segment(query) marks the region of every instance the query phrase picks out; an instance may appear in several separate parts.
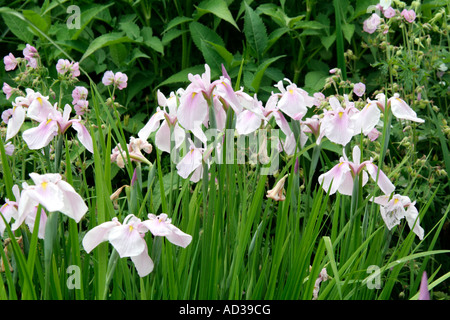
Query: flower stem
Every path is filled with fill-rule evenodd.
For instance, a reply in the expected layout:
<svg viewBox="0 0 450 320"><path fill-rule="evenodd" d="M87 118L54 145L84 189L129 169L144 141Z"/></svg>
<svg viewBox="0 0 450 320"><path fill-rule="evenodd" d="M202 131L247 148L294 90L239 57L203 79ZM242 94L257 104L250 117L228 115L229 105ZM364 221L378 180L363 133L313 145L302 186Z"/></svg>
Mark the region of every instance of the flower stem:
<svg viewBox="0 0 450 320"><path fill-rule="evenodd" d="M118 252L114 249L113 250L109 260L107 269L105 285L102 300L106 300L107 295L108 291L109 285L113 276L117 262L119 258L119 256Z"/></svg>

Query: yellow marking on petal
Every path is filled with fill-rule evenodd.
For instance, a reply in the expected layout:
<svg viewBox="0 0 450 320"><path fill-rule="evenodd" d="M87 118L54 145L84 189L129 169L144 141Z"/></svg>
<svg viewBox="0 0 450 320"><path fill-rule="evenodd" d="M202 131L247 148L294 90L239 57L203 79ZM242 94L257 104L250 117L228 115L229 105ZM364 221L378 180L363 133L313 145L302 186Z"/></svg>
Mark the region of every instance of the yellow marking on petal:
<svg viewBox="0 0 450 320"><path fill-rule="evenodd" d="M342 164L343 166L343 162L340 162L338 165L339 168Z"/></svg>
<svg viewBox="0 0 450 320"><path fill-rule="evenodd" d="M41 185L44 190L45 191L47 187L48 183L48 182L45 181L41 183Z"/></svg>
<svg viewBox="0 0 450 320"><path fill-rule="evenodd" d="M48 119L46 123L47 126L52 120L53 119Z"/></svg>
<svg viewBox="0 0 450 320"><path fill-rule="evenodd" d="M42 106L43 103L42 98L41 97L37 97L37 99Z"/></svg>
<svg viewBox="0 0 450 320"><path fill-rule="evenodd" d="M295 93L294 92L293 89L290 89L289 92L291 94Z"/></svg>
<svg viewBox="0 0 450 320"><path fill-rule="evenodd" d="M338 114L340 119L341 117L342 119L343 113L343 112L339 112Z"/></svg>
<svg viewBox="0 0 450 320"><path fill-rule="evenodd" d="M227 85L223 80L222 84L226 87L227 87Z"/></svg>
<svg viewBox="0 0 450 320"><path fill-rule="evenodd" d="M195 97L197 93L195 92L192 93L192 98L194 98Z"/></svg>
<svg viewBox="0 0 450 320"><path fill-rule="evenodd" d="M131 226L130 224L129 229L130 232L134 229L132 225Z"/></svg>
<svg viewBox="0 0 450 320"><path fill-rule="evenodd" d="M397 204L399 201L400 200L396 198L395 200L394 198L394 204Z"/></svg>

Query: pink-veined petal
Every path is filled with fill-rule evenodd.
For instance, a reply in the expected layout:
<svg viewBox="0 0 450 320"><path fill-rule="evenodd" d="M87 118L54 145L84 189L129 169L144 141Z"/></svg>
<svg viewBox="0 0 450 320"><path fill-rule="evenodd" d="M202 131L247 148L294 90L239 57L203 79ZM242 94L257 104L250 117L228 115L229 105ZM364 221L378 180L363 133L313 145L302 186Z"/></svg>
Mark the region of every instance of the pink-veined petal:
<svg viewBox="0 0 450 320"><path fill-rule="evenodd" d="M190 149L188 152L180 161L176 166L178 173L182 178L186 179L193 172L198 168L202 166L202 152L197 148L193 146L192 145Z"/></svg>
<svg viewBox="0 0 450 320"><path fill-rule="evenodd" d="M203 123L207 117L208 113L208 105L202 93L198 92L186 91L181 98L179 107L177 111L177 118L180 124L187 130L192 130L201 123Z"/></svg>
<svg viewBox="0 0 450 320"><path fill-rule="evenodd" d="M120 257L129 257L136 256L142 253L145 249L145 240L141 236L137 229L135 224L123 224L125 225L118 226L110 230L108 237L109 241L119 254Z"/></svg>
<svg viewBox="0 0 450 320"><path fill-rule="evenodd" d="M322 121L322 127L324 130L324 134L329 140L333 142L344 146L349 143L354 134L354 125L346 111L342 108L335 112L327 112L324 117Z"/></svg>
<svg viewBox="0 0 450 320"><path fill-rule="evenodd" d="M45 228L47 219L47 215L43 209L41 209L40 220L39 218L38 237L40 239L44 239L45 235ZM37 208L39 207L35 207L35 208L31 213L27 215L24 222L28 227L31 233L32 232L33 232L35 224L37 213Z"/></svg>
<svg viewBox="0 0 450 320"><path fill-rule="evenodd" d="M392 113L396 118L408 120L420 123L424 123L426 121L425 120L418 118L416 112L403 100L398 97L398 94L395 94L394 97L393 97L389 99L392 112Z"/></svg>
<svg viewBox="0 0 450 320"><path fill-rule="evenodd" d="M369 102L361 111L359 114L357 123L357 128L355 128L355 133L360 133L361 131L364 135L368 135L375 127L378 123L380 119L381 112L378 106L375 102Z"/></svg>
<svg viewBox="0 0 450 320"><path fill-rule="evenodd" d="M116 227L121 225L117 218L113 218L113 220L105 222L95 227L87 232L84 237L82 241L82 245L86 252L90 252L101 243L108 240L109 233L112 228Z"/></svg>
<svg viewBox="0 0 450 320"><path fill-rule="evenodd" d="M74 189L70 184L62 180L57 183L57 185L63 194L63 200L64 204L63 208L58 210L69 217L73 219L78 223L84 216L88 210L88 208L83 199Z"/></svg>
<svg viewBox="0 0 450 320"><path fill-rule="evenodd" d="M171 222L166 222L167 216L168 215L163 213L158 216L151 214L148 215L149 219L142 222L149 231L155 236L167 236L170 232L168 225Z"/></svg>
<svg viewBox="0 0 450 320"><path fill-rule="evenodd" d="M408 223L409 228L418 236L420 240L422 240L424 236L424 230L420 225L419 213L415 206L415 201L408 206L406 210L405 217Z"/></svg>
<svg viewBox="0 0 450 320"><path fill-rule="evenodd" d="M49 120L42 122L36 127L27 130L23 132L23 138L26 143L30 149L35 150L40 149L48 145L53 138L58 135L58 125L55 120L49 119Z"/></svg>
<svg viewBox="0 0 450 320"><path fill-rule="evenodd" d="M138 137L144 140L147 140L151 133L157 130L160 125L160 121L164 119L164 111L163 111L158 107L156 112L150 119L146 124L138 133Z"/></svg>
<svg viewBox="0 0 450 320"><path fill-rule="evenodd" d="M383 171L379 170L379 175L378 172L378 167L375 165L370 161L365 161L362 165L364 164L367 171L373 180L376 181L381 190L386 194L391 194L395 189L395 187ZM378 175L378 182L377 179L377 173Z"/></svg>
<svg viewBox="0 0 450 320"><path fill-rule="evenodd" d="M353 179L351 182L351 186L345 186L341 187L341 185L344 181L349 184L350 180L347 177L349 174L351 178L351 170L347 162L341 162L325 173L320 175L318 179L319 184L321 184L326 193L329 189L329 195L333 194L340 188L344 191L353 186Z"/></svg>
<svg viewBox="0 0 450 320"><path fill-rule="evenodd" d="M261 122L262 120L261 116L256 114L249 110L244 110L237 115L236 125L236 129L239 135L247 135L255 131L261 126Z"/></svg>

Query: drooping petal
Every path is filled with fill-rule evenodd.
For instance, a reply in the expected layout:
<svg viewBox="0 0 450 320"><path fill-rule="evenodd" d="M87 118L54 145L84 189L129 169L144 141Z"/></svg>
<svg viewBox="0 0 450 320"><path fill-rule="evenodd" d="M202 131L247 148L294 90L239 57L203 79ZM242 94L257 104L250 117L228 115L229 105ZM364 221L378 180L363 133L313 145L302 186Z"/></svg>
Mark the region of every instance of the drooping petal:
<svg viewBox="0 0 450 320"><path fill-rule="evenodd" d="M85 126L78 120L75 119L70 121L73 128L73 129L77 131L77 136L79 140L82 144L88 151L92 153L94 152L93 147L93 143L92 138L89 132Z"/></svg>
<svg viewBox="0 0 450 320"><path fill-rule="evenodd" d="M390 230L395 226L400 224L400 219L401 219L396 213L396 211L394 211L385 206L380 206L380 213L384 222L389 230Z"/></svg>
<svg viewBox="0 0 450 320"><path fill-rule="evenodd" d="M53 138L58 135L58 125L55 120L49 119L49 120L42 122L36 127L27 130L23 132L23 138L26 143L30 149L35 150L40 149L48 145Z"/></svg>
<svg viewBox="0 0 450 320"><path fill-rule="evenodd" d="M185 233L178 228L173 225L174 224L170 224L168 225L169 233L166 237L170 242L178 246L185 248L189 245L192 240L192 236L188 234Z"/></svg>
<svg viewBox="0 0 450 320"><path fill-rule="evenodd" d="M86 252L90 252L101 243L108 240L109 233L111 229L121 225L117 218L112 218L114 220L105 222L95 227L87 232L82 241L82 245Z"/></svg>
<svg viewBox="0 0 450 320"><path fill-rule="evenodd" d="M16 219L11 227L13 231L18 229L26 219L28 215L33 213L33 211L36 211L36 206L40 203L32 197L30 195L30 191L24 190L22 192L20 201L18 205L18 210Z"/></svg>
<svg viewBox="0 0 450 320"><path fill-rule="evenodd" d="M170 147L171 149L171 141L170 128L168 125L166 120L164 120L158 130L155 136L155 144L161 151L169 153L171 152Z"/></svg>
<svg viewBox="0 0 450 320"><path fill-rule="evenodd" d="M380 120L381 112L378 106L375 102L369 102L361 111L358 116L358 120L356 123L355 133L359 133L361 132L365 135L367 135L373 130Z"/></svg>
<svg viewBox="0 0 450 320"><path fill-rule="evenodd" d="M118 252L120 257L129 257L136 256L140 254L144 251L146 246L145 241L141 236L134 224L123 224L125 225L118 226L110 230L108 237L109 240L112 245Z"/></svg>

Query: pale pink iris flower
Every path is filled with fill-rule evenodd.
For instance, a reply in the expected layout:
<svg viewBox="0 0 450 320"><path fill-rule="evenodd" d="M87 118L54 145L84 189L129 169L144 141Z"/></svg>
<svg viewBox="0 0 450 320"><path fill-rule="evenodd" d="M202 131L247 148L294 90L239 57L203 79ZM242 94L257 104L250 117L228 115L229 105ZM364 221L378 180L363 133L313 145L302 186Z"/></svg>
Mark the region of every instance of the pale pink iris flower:
<svg viewBox="0 0 450 320"><path fill-rule="evenodd" d="M171 224L171 220L167 218L167 214L162 214L158 216L151 214L148 215L148 220L142 221L130 213L121 224L116 217L109 221L101 224L88 231L82 241L84 249L89 253L102 242L109 241L121 258L130 257L133 262L140 277L144 277L153 271L154 264L148 253L148 249L144 236L149 231L156 236L165 236L168 240L174 244L184 248L191 242L192 237Z"/></svg>
<svg viewBox="0 0 450 320"><path fill-rule="evenodd" d="M127 83L128 79L127 75L121 72L118 72L114 74L112 71L106 71L102 79L102 83L106 86L108 86L112 84L117 88L120 90L122 90L127 87Z"/></svg>
<svg viewBox="0 0 450 320"><path fill-rule="evenodd" d="M374 198L374 202L380 205L380 213L388 229L391 230L394 226L399 225L401 219L405 218L407 222L410 229L422 240L424 236L424 229L420 225L419 217L419 213L415 205L415 201L411 202L410 197L404 196L398 194L394 194L392 198L388 195L384 195Z"/></svg>
<svg viewBox="0 0 450 320"><path fill-rule="evenodd" d="M323 117L321 127L324 131L324 135L331 141L337 144L344 146L348 143L355 134L359 133L357 123L359 110L354 107L354 103L348 101L348 97L345 95L345 109L336 97L332 97L328 100L332 110L326 110Z"/></svg>
<svg viewBox="0 0 450 320"><path fill-rule="evenodd" d="M280 144L280 151L283 150L289 155L293 155L295 152L295 147L297 142L289 123L286 118L284 112L279 108L279 104L278 102L281 96L281 94L273 93L269 98L263 110L263 114L265 118L265 121L269 121L273 117L276 123L281 130L285 134L285 139L281 139ZM302 129L300 137L300 146L303 147L307 141L307 137ZM296 120L292 119L291 121L299 121L300 124L300 120Z"/></svg>
<svg viewBox="0 0 450 320"><path fill-rule="evenodd" d="M304 120L302 120L302 133L310 133L314 135L316 140L316 144L320 145L321 141L324 136L324 131L321 127L321 120L319 116L315 114L311 117Z"/></svg>
<svg viewBox="0 0 450 320"><path fill-rule="evenodd" d="M9 223L11 219L17 219L18 209L17 211L18 205L19 200L20 202L20 193L19 189L17 185L14 185L12 189L13 194L15 198L15 201L11 200L7 198L6 197L5 202L0 208L0 212L3 217L3 220L1 216L0 219L0 236L3 236L6 226L5 222Z"/></svg>
<svg viewBox="0 0 450 320"><path fill-rule="evenodd" d="M381 111L376 102L368 100L367 104L360 110L357 116L357 120L355 123L355 133L362 133L366 136L373 135L377 133L375 126L379 123L381 115Z"/></svg>
<svg viewBox="0 0 450 320"><path fill-rule="evenodd" d="M368 181L367 172L374 181L376 181L383 193L389 195L394 191L395 187L386 175L380 170L378 175L378 167L372 163L372 159L360 163L361 152L358 146L354 146L352 154L353 158L353 162L348 160L345 154L340 158L340 162L327 172L320 175L318 179L324 190L333 194L337 191L342 194L347 195L352 195L354 182L354 178L362 172L362 185L364 186Z"/></svg>
<svg viewBox="0 0 450 320"><path fill-rule="evenodd" d="M23 189L18 202L17 213L16 220L10 229L14 230L18 229L23 222L27 223L30 227L36 216L37 208L40 203L48 212L53 212L58 211L73 219L78 223L84 216L88 209L83 199L70 184L63 180L60 174L45 174L41 175L36 173L29 173L35 185L29 185L23 182ZM41 223L43 224L40 229L40 237L43 237L46 216L45 213L41 215Z"/></svg>
<svg viewBox="0 0 450 320"><path fill-rule="evenodd" d="M5 203L0 209L0 211L8 224L12 220L10 219L18 220L19 216L19 205L21 208L26 207L27 212L23 214L26 217L22 220L28 227L31 232L33 231L35 223L39 202L30 198L26 196L21 201L21 194L19 189L17 185L14 185L12 189L15 199L15 201L10 201L9 199L5 199ZM45 226L47 218L45 211L41 207L40 221L38 229L38 238L44 239L45 234ZM3 235L4 230L6 229L6 225L4 224L3 219L0 219L0 236ZM13 224L12 230L16 230L16 226Z"/></svg>
<svg viewBox="0 0 450 320"><path fill-rule="evenodd" d="M59 134L64 134L69 127L72 127L77 133L78 139L89 152L93 153L93 143L89 132L83 124L82 124L80 119L70 119L71 108L67 103L62 114L57 110L47 115L47 119L43 121L36 127L24 131L23 136L24 141L26 142L29 148L34 150L43 148L48 145L53 138Z"/></svg>

